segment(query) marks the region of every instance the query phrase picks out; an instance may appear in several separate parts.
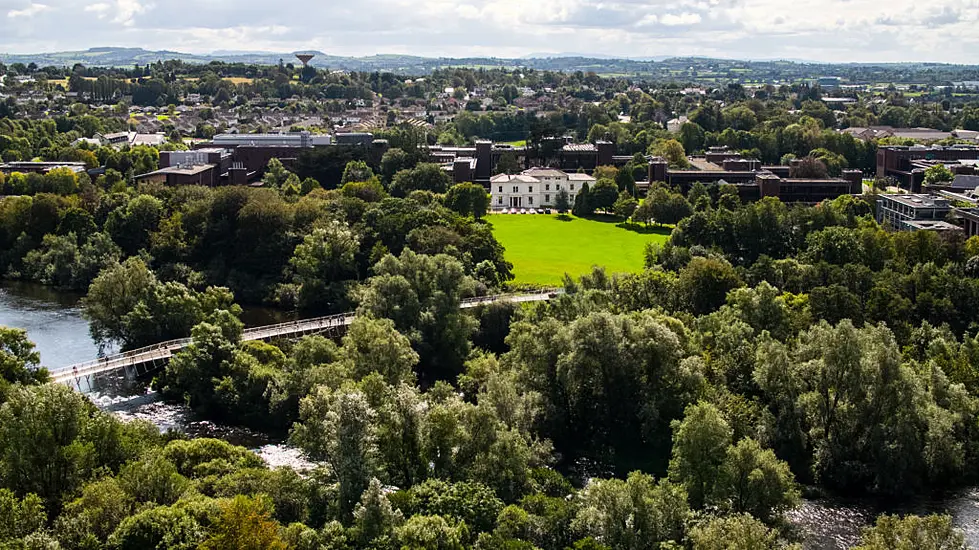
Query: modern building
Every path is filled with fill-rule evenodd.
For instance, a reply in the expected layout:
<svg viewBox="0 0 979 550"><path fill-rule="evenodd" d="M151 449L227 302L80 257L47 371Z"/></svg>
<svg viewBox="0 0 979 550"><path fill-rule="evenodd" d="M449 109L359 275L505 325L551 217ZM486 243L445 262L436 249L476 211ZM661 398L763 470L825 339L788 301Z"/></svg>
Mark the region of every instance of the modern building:
<svg viewBox="0 0 979 550"><path fill-rule="evenodd" d="M585 184L591 185L595 184L595 178L585 173L567 173L561 170L546 168L533 168L516 175L499 174L490 179L491 209L526 208L530 209L554 207L558 193L563 190L568 192L569 202L573 204L575 197Z"/></svg>
<svg viewBox="0 0 979 550"><path fill-rule="evenodd" d="M975 162L968 161L979 161L979 147L968 145L957 145L948 147L916 145L918 146L887 146L878 148L876 176L894 178L902 188L908 189L913 193L921 193L926 169L936 164L945 164L956 174L975 174Z"/></svg>
<svg viewBox="0 0 979 550"><path fill-rule="evenodd" d="M51 162L19 161L12 161L0 164L0 173L8 175L15 172L27 174L32 173L46 174L52 170L60 168L67 168L76 173L82 173L86 172L86 167L84 162L75 162L55 161Z"/></svg>
<svg viewBox="0 0 979 550"><path fill-rule="evenodd" d="M279 146L303 148L321 145L330 145L332 140L330 135L315 135L305 131L274 134L219 134L214 136L211 142L212 147L235 148L241 146Z"/></svg>
<svg viewBox="0 0 979 550"><path fill-rule="evenodd" d="M876 220L883 226L900 231L932 230L941 231L959 231L961 228L946 221L952 210L952 206L948 199L936 195L926 194L913 194L891 195L884 194L878 197Z"/></svg>
<svg viewBox="0 0 979 550"><path fill-rule="evenodd" d="M810 179L790 178L791 166L764 166L758 160L744 158L738 153L723 147L716 147L708 150L705 155L689 157L690 168L684 169L670 169L665 159L654 157L649 160L648 182L664 182L687 193L695 183L710 184L730 184L736 186L742 201L754 201L771 195L785 202L814 204L846 194L858 194L862 192L863 173L858 170L844 170L840 178ZM639 188L643 189L644 185L640 183Z"/></svg>

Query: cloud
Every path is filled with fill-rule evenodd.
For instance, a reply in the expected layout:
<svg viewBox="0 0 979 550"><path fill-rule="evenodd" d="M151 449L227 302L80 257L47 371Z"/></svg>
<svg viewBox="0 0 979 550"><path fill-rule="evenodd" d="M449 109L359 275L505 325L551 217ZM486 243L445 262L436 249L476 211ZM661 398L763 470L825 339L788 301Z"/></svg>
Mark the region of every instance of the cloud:
<svg viewBox="0 0 979 550"><path fill-rule="evenodd" d="M377 53L401 53L430 56L483 56L516 57L535 52L576 52L627 57L689 55L746 58L799 58L829 61L938 61L979 63L979 0L933 0L926 5L917 0L890 0L883 15L879 0L809 0L786 7L785 0L455 0L292 0L286 3L263 0L103 0L43 0L43 5L24 0L0 0L0 12L17 21L0 34L0 51L14 53L80 49L110 45L204 53L215 50L258 49L282 52L315 49L338 55L371 55Z"/></svg>
<svg viewBox="0 0 979 550"><path fill-rule="evenodd" d="M47 11L51 9L48 5L37 3L31 3L25 8L18 10L11 10L7 12L7 18L31 18L40 13Z"/></svg>
<svg viewBox="0 0 979 550"><path fill-rule="evenodd" d="M686 12L679 14L668 14L664 15L660 18L660 22L664 25L669 26L692 25L701 22L701 14Z"/></svg>

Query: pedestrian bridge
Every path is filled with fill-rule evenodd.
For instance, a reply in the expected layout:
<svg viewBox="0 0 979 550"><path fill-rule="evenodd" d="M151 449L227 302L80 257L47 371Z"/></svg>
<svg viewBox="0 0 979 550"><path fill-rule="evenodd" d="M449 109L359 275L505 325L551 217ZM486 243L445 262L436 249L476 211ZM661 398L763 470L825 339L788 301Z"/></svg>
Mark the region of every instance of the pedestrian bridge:
<svg viewBox="0 0 979 550"><path fill-rule="evenodd" d="M49 371L51 382L81 387L83 381L91 382L94 377L120 373L131 378L142 376L163 367L173 355L185 348L192 342L192 338L182 338L158 343L153 345ZM342 334L355 317L353 311L342 314L299 320L284 323L244 329L241 341L269 340L279 338L296 338L311 334L324 334L335 336ZM555 292L529 294L484 296L462 300L460 307L466 309L497 302L507 302L520 303L546 301L555 296Z"/></svg>

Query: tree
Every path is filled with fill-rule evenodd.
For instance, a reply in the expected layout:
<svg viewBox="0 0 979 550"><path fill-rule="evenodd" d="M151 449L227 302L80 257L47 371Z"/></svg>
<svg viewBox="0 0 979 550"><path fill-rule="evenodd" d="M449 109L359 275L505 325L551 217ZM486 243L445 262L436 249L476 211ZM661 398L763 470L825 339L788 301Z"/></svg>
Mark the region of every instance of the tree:
<svg viewBox="0 0 979 550"><path fill-rule="evenodd" d="M290 173L283 165L281 161L277 158L273 158L269 160L262 178L263 185L276 189L280 188L285 182Z"/></svg>
<svg viewBox="0 0 979 550"><path fill-rule="evenodd" d="M40 355L34 348L34 344L28 340L26 331L19 329L14 329L0 326L0 405L4 402L11 389L11 384L36 385L46 382L48 378L47 370L40 367Z"/></svg>
<svg viewBox="0 0 979 550"><path fill-rule="evenodd" d="M932 515L924 517L910 515L903 518L892 515L881 515L873 526L865 529L861 538L861 544L853 549L855 550L964 550L967 546L962 533L953 528L951 516L944 515Z"/></svg>
<svg viewBox="0 0 979 550"><path fill-rule="evenodd" d="M638 203L634 197L626 191L622 191L613 206L613 210L615 215L627 220L631 217L638 207Z"/></svg>
<svg viewBox="0 0 979 550"><path fill-rule="evenodd" d="M520 168L515 156L513 153L508 151L502 154L496 166L496 173L501 174L515 174L519 172Z"/></svg>
<svg viewBox="0 0 979 550"><path fill-rule="evenodd" d="M47 515L41 500L36 494L28 494L22 499L6 488L1 488L0 493L0 545L6 546L9 542L11 547L18 547L14 541L28 536L43 529L47 521Z"/></svg>
<svg viewBox="0 0 979 550"><path fill-rule="evenodd" d="M649 150L650 154L662 157L668 162L670 167L676 169L687 168L689 165L683 145L678 141L674 139L660 140L650 145Z"/></svg>
<svg viewBox="0 0 979 550"><path fill-rule="evenodd" d="M703 128L697 124L692 122L688 122L681 125L679 132L679 140L685 151L695 152L703 149L706 141L706 134Z"/></svg>
<svg viewBox="0 0 979 550"><path fill-rule="evenodd" d="M572 209L569 192L566 189L562 188L557 193L555 197L555 209L560 213L564 213ZM583 189L582 192L586 192Z"/></svg>
<svg viewBox="0 0 979 550"><path fill-rule="evenodd" d="M362 544L366 545L380 538L390 536L395 528L404 521L401 512L393 508L389 500L384 494L381 482L376 478L372 478L367 488L363 493L353 513L355 536Z"/></svg>
<svg viewBox="0 0 979 550"><path fill-rule="evenodd" d="M580 191L575 198L572 212L575 216L582 217L593 213L595 208L591 203L589 184L584 183Z"/></svg>
<svg viewBox="0 0 979 550"><path fill-rule="evenodd" d="M407 196L410 192L418 190L430 191L434 193L444 193L451 184L451 178L438 164L426 163L420 163L415 168L402 170L395 174L391 184L391 191L393 195L402 197Z"/></svg>
<svg viewBox="0 0 979 550"><path fill-rule="evenodd" d="M775 550L785 547L778 541L778 532L769 528L763 523L747 514L725 517L710 517L690 530L689 536L695 550L729 550L733 549L756 550Z"/></svg>
<svg viewBox="0 0 979 550"><path fill-rule="evenodd" d="M319 227L315 227L312 232L304 237L303 242L297 245L289 264L295 271L295 280L299 287L299 298L301 307L335 309L337 304L344 304L346 289L345 281L357 277L357 260L356 256L360 249L360 241L357 235L346 225L338 221L331 221Z"/></svg>
<svg viewBox="0 0 979 550"><path fill-rule="evenodd" d="M441 516L425 516L417 515L410 518L401 526L395 529L395 538L400 541L402 550L461 550L465 548L464 542L468 537L468 530L464 523L451 523Z"/></svg>
<svg viewBox="0 0 979 550"><path fill-rule="evenodd" d="M745 438L735 445L728 447L726 457L721 465L715 491L710 500L723 509L728 509L736 513L747 513L765 522L771 522L785 511L791 509L798 503L799 494L794 485L794 478L787 464L777 459L773 451L762 448L755 439Z"/></svg>
<svg viewBox="0 0 979 550"><path fill-rule="evenodd" d="M792 178L809 179L825 179L828 175L828 169L826 165L822 160L812 156L806 156L796 161L790 168L790 175Z"/></svg>
<svg viewBox="0 0 979 550"><path fill-rule="evenodd" d="M413 167L408 154L403 150L399 148L391 148L382 155L380 166L381 174L386 184L390 185L396 173Z"/></svg>
<svg viewBox="0 0 979 550"><path fill-rule="evenodd" d="M684 302L691 312L698 315L708 314L724 304L728 292L742 285L740 279L732 266L726 261L712 258L694 257L680 273L678 288Z"/></svg>
<svg viewBox="0 0 979 550"><path fill-rule="evenodd" d="M475 283L465 272L462 264L454 258L443 254L433 256L417 254L407 249L398 257L387 255L373 267L375 275L358 294L360 304L356 314L391 319L396 329L409 338L419 355L421 376L436 379L453 379L460 373L470 349L469 337L475 328L475 321L459 310L461 299L472 295Z"/></svg>
<svg viewBox="0 0 979 550"><path fill-rule="evenodd" d="M310 395L302 400L300 407L300 422L293 430L292 441L304 450L313 460L324 460L328 462L339 481L339 507L344 517L350 517L358 500L374 476L377 456L376 429L374 424L376 413L368 403L363 393L351 388L332 390L326 386L318 386Z"/></svg>
<svg viewBox="0 0 979 550"><path fill-rule="evenodd" d="M0 474L5 486L18 494L34 493L42 499L49 510L60 511L62 494L71 494L100 466L112 471L139 452L141 445L155 441L147 432L143 424L123 425L117 420L105 413L98 412L84 396L62 385L47 384L35 387L22 387L13 389L0 410Z"/></svg>
<svg viewBox="0 0 979 550"><path fill-rule="evenodd" d="M600 209L606 212L612 211L614 205L619 196L619 191L613 180L609 179L601 179L588 191L587 198L588 207L595 209Z"/></svg>
<svg viewBox="0 0 979 550"><path fill-rule="evenodd" d="M719 481L718 474L725 459L732 435L731 429L716 407L708 403L703 402L687 407L683 421L674 421L673 426L674 430L672 456L669 468L670 479L686 488L690 504L694 509L700 509L710 502Z"/></svg>
<svg viewBox="0 0 979 550"><path fill-rule="evenodd" d="M269 498L265 495L259 495L253 498L241 494L220 504L220 513L211 529L211 535L199 545L201 550L286 550L287 546L280 538L277 524L272 518L273 508Z"/></svg>
<svg viewBox="0 0 979 550"><path fill-rule="evenodd" d="M458 213L464 216L472 215L474 219L479 219L483 217L489 207L490 197L482 185L467 182L454 185L448 191L445 196L444 202L445 206Z"/></svg>
<svg viewBox="0 0 979 550"><path fill-rule="evenodd" d="M341 180L341 184L345 184L351 182L363 182L370 181L374 176L373 170L369 167L365 161L349 161L344 170Z"/></svg>
<svg viewBox="0 0 979 550"><path fill-rule="evenodd" d="M584 536L590 536L617 549L640 550L661 548L660 543L671 541L680 543L688 513L685 494L682 488L667 481L656 482L650 475L633 472L625 479L592 479L578 496L581 504L572 524L572 528Z"/></svg>
<svg viewBox="0 0 979 550"><path fill-rule="evenodd" d="M931 185L937 185L950 182L955 178L954 174L943 164L936 164L925 170L924 183Z"/></svg>

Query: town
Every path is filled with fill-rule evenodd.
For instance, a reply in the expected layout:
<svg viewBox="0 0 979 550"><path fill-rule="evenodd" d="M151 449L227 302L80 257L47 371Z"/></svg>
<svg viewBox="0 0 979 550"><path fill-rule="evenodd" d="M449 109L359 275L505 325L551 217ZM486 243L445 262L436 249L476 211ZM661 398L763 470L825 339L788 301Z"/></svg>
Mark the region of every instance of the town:
<svg viewBox="0 0 979 550"><path fill-rule="evenodd" d="M0 547L86 550L164 548L244 549L629 550L968 548L978 546L979 414L979 66L936 63L847 63L737 60L682 56L664 58L339 56L315 51L190 54L125 47L0 56ZM680 28L694 17L667 14L645 21ZM33 5L7 13L13 23L50 11Z"/></svg>

